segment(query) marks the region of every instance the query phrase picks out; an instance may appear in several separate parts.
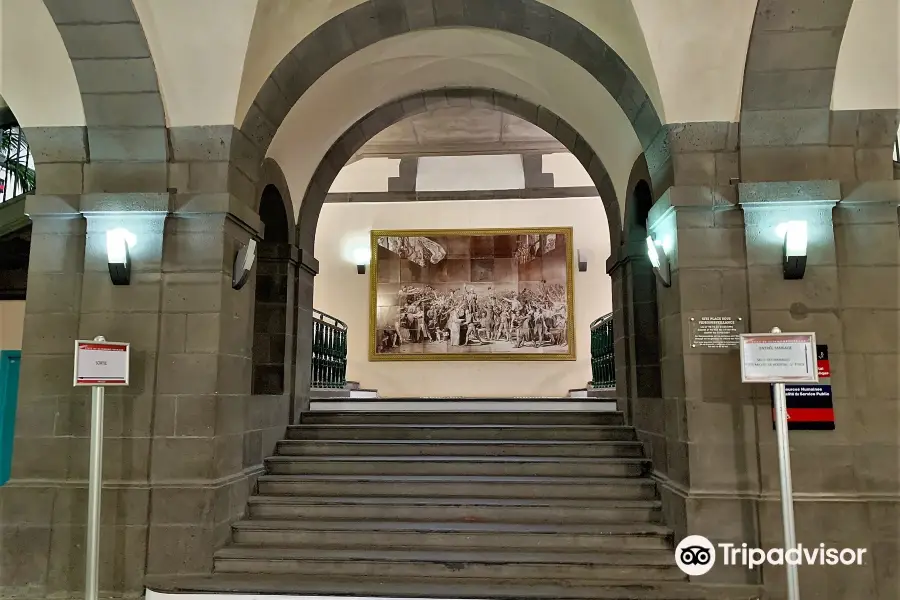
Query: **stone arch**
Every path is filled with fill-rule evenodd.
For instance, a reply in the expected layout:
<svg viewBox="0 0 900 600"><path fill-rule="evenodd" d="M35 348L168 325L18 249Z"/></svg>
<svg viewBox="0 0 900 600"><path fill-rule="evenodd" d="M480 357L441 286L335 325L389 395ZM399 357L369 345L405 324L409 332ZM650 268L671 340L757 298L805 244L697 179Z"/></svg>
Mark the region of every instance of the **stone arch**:
<svg viewBox="0 0 900 600"><path fill-rule="evenodd" d="M372 111L354 124L336 141L322 159L308 185L301 204L297 227L297 245L306 252L313 252L318 217L331 184L348 161L367 141L384 129L408 117L420 114L433 107L465 105L487 108L509 113L530 122L558 139L579 161L591 177L605 207L610 231L611 247L616 248L621 242L621 229L620 208L612 181L599 157L588 144L568 123L546 108L496 90L468 88L447 88L438 90L418 93L386 104Z"/></svg>
<svg viewBox="0 0 900 600"><path fill-rule="evenodd" d="M471 2L456 0L367 0L331 19L297 44L293 51L283 58L262 86L242 122L241 131L256 144L263 156L285 117L303 94L328 70L355 52L382 40L414 31L445 27L470 27L500 31L533 40L560 53L582 67L608 90L632 125L645 151L655 144L664 146L665 132L659 113L638 78L615 51L583 24L563 13L536 0L514 0Z"/></svg>
<svg viewBox="0 0 900 600"><path fill-rule="evenodd" d="M43 0L58 29L73 65L83 103L87 136L83 149L86 162L103 164L95 167L85 174L85 192L165 192L167 188L168 143L165 112L156 70L147 39L132 0ZM138 174L133 164L126 168L123 163L142 162Z"/></svg>
<svg viewBox="0 0 900 600"><path fill-rule="evenodd" d="M812 166L808 179L831 179L829 161L814 157L815 147L829 145L832 117L830 109L839 50L853 0L832 0L818 3L799 0L759 0L750 37L742 95L740 136L742 181L765 181L777 177L778 169L769 168L774 164L792 162L818 163L818 167Z"/></svg>
<svg viewBox="0 0 900 600"><path fill-rule="evenodd" d="M294 210L289 187L283 171L277 161L271 158L266 158L261 165L260 178L257 188L257 204L256 208L258 212L262 210L263 201L268 189L270 195L273 190L277 191L279 200L282 204L283 210L287 220L288 234L287 243L294 244L296 237L296 229L294 219ZM261 216L263 223L267 220Z"/></svg>

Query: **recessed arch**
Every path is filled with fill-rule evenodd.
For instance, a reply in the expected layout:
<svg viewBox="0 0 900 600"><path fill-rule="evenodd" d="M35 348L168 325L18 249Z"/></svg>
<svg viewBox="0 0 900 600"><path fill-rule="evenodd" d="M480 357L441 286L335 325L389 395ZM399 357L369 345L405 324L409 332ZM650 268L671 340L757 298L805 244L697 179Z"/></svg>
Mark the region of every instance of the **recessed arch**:
<svg viewBox="0 0 900 600"><path fill-rule="evenodd" d="M268 156L263 162L261 169L261 174L257 192L258 204L256 208L263 223L275 222L271 219L284 219L284 226L286 230L284 242L294 244L296 230L294 217L295 213L290 193L290 189L283 171L277 161ZM268 213L276 212L272 200L276 197L273 192L277 192L277 200L280 204L281 211L284 216L271 214ZM263 217L263 210L267 210L267 216ZM268 236L269 232L266 228L264 235ZM265 201L268 197L270 201L267 206ZM278 238L284 237L279 233Z"/></svg>
<svg viewBox="0 0 900 600"><path fill-rule="evenodd" d="M445 88L411 95L383 105L369 113L343 133L321 160L305 191L298 218L297 242L301 249L314 250L316 227L321 209L332 183L348 160L370 139L382 130L408 117L423 113L433 106L450 105L467 105L490 108L512 114L532 123L558 139L579 161L591 177L606 209L612 247L617 247L621 240L621 221L619 204L612 181L604 165L592 148L569 124L547 108L535 105L523 99L496 90L468 88Z"/></svg>
<svg viewBox="0 0 900 600"><path fill-rule="evenodd" d="M506 0L501 4L497 2L466 3L458 0L368 0L331 19L297 44L292 52L285 56L260 89L241 125L244 135L255 142L264 154L291 108L316 81L333 67L356 52L380 41L414 31L451 27L477 28L498 31L526 38L553 49L584 69L610 93L634 129L644 150L665 133L659 113L638 78L616 52L588 28L569 16L536 0Z"/></svg>

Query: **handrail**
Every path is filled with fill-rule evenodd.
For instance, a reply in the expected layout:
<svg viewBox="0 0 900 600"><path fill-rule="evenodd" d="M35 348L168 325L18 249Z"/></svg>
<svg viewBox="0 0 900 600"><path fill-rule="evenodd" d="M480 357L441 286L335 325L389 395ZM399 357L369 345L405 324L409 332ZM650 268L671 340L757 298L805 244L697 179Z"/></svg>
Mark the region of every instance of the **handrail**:
<svg viewBox="0 0 900 600"><path fill-rule="evenodd" d="M326 313L313 309L313 342L311 368L311 388L317 389L321 388L340 389L345 387L346 383L347 349L347 342L348 326L342 321Z"/></svg>
<svg viewBox="0 0 900 600"><path fill-rule="evenodd" d="M591 334L591 356L592 378L590 384L592 388L615 388L616 384L614 340L612 312L593 321L590 326Z"/></svg>

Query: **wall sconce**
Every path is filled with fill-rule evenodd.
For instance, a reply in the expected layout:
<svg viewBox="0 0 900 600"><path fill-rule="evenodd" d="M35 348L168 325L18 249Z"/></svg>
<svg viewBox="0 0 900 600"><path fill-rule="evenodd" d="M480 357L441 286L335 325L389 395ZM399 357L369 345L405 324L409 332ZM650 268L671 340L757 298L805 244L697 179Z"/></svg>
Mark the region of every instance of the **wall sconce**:
<svg viewBox="0 0 900 600"><path fill-rule="evenodd" d="M131 259L130 249L136 245L136 236L127 230L122 228L107 231L106 238L107 246L108 268L111 280L114 285L130 285Z"/></svg>
<svg viewBox="0 0 900 600"><path fill-rule="evenodd" d="M232 284L233 289L238 290L242 289L248 280L253 266L255 262L257 251L257 243L255 239L251 239L247 245L241 247L236 256L233 269Z"/></svg>
<svg viewBox="0 0 900 600"><path fill-rule="evenodd" d="M577 266L579 272L586 272L588 268L588 261L587 252L579 249L577 251Z"/></svg>
<svg viewBox="0 0 900 600"><path fill-rule="evenodd" d="M652 235L647 236L647 243L648 255L655 274L662 284L666 287L670 287L671 283L671 268L668 255L664 246L659 242L653 239Z"/></svg>
<svg viewBox="0 0 900 600"><path fill-rule="evenodd" d="M356 265L357 271L358 274L362 275L366 274L366 268L371 260L371 250L367 248L358 248L353 251L353 259Z"/></svg>
<svg viewBox="0 0 900 600"><path fill-rule="evenodd" d="M804 278L807 260L808 232L808 226L806 221L790 221L779 226L779 231L783 236L783 276L785 280L798 280Z"/></svg>

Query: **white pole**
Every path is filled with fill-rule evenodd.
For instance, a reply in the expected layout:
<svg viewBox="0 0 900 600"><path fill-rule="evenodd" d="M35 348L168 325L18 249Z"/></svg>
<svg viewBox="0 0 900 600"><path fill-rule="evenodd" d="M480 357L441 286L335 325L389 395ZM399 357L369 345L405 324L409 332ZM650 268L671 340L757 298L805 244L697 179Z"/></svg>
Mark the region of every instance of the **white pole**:
<svg viewBox="0 0 900 600"><path fill-rule="evenodd" d="M785 384L777 382L774 386L774 400L779 462L785 551L797 548L794 513L788 425L788 418L786 402ZM786 562L788 600L800 600L799 589L798 565ZM782 333L780 328L776 327L770 331L774 334Z"/></svg>
<svg viewBox="0 0 900 600"><path fill-rule="evenodd" d="M91 432L89 476L88 519L87 527L86 560L86 587L85 596L86 600L98 600L99 594L99 553L102 474L103 431L104 411L104 386L92 386ZM93 339L99 342L106 341L102 335Z"/></svg>

